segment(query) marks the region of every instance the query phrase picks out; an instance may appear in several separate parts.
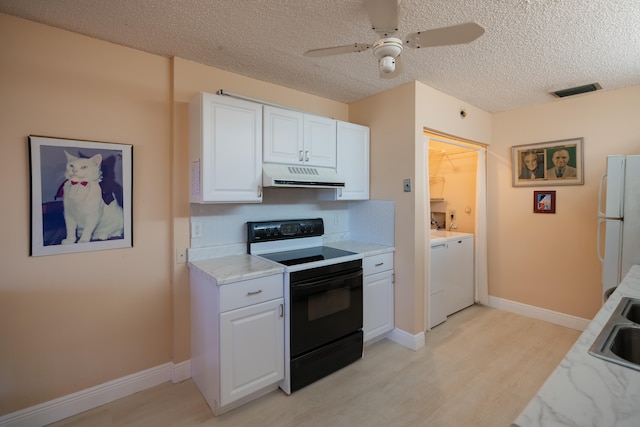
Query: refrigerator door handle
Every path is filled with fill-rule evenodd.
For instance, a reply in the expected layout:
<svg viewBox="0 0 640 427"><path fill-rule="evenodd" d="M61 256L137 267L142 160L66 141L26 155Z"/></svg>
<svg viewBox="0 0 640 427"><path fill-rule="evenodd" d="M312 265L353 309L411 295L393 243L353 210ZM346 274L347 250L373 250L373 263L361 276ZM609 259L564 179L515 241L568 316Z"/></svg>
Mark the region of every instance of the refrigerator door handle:
<svg viewBox="0 0 640 427"><path fill-rule="evenodd" d="M600 218L598 219L597 232L597 256L601 263L604 263L604 258L602 254L601 241L601 237L602 225L606 223L606 219Z"/></svg>
<svg viewBox="0 0 640 427"><path fill-rule="evenodd" d="M600 177L598 193L598 216L602 217L606 216L605 212L602 210L603 194L602 194L604 182L607 177L607 172ZM598 240L599 238L600 232L599 234L598 232ZM598 229L600 229L600 226L598 226Z"/></svg>

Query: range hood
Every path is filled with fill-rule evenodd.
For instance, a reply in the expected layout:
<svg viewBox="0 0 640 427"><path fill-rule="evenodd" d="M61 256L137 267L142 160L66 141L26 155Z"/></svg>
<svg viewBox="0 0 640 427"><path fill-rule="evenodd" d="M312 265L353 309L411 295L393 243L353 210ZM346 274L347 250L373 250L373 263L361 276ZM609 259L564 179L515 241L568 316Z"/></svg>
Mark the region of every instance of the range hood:
<svg viewBox="0 0 640 427"><path fill-rule="evenodd" d="M346 182L336 173L335 169L326 167L263 163L263 187L294 187L317 188L343 188Z"/></svg>

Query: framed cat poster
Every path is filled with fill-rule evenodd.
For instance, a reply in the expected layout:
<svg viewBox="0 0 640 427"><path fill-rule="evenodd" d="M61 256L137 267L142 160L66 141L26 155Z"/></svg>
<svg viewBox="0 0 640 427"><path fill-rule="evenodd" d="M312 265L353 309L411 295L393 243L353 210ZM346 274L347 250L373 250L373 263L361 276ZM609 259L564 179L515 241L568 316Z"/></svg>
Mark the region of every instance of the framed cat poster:
<svg viewBox="0 0 640 427"><path fill-rule="evenodd" d="M29 135L29 144L31 195L31 256L51 255L108 249L132 247L132 145L65 139Z"/></svg>

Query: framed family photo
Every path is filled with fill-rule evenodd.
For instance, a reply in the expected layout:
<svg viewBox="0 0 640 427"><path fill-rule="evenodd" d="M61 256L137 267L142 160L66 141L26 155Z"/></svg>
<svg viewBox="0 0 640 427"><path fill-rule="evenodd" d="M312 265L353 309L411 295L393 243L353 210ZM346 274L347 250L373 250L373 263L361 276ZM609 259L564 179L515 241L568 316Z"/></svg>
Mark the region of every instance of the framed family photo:
<svg viewBox="0 0 640 427"><path fill-rule="evenodd" d="M583 154L583 137L549 142L515 146L512 147L512 183L513 187L522 186L546 186L569 185L584 185Z"/></svg>
<svg viewBox="0 0 640 427"><path fill-rule="evenodd" d="M556 191L534 191L533 210L534 213L555 213L556 209Z"/></svg>
<svg viewBox="0 0 640 427"><path fill-rule="evenodd" d="M31 256L51 255L108 249L132 247L132 145L34 136L29 136L30 181L31 189Z"/></svg>

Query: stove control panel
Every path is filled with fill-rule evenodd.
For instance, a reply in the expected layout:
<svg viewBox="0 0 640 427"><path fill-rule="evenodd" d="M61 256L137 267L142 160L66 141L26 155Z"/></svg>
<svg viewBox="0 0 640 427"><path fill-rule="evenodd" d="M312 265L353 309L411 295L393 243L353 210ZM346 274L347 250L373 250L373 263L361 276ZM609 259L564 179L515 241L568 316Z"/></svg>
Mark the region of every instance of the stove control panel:
<svg viewBox="0 0 640 427"><path fill-rule="evenodd" d="M263 242L268 241L307 237L320 236L324 234L324 226L322 217L312 219L288 220L261 221L259 222L247 222L248 243Z"/></svg>

